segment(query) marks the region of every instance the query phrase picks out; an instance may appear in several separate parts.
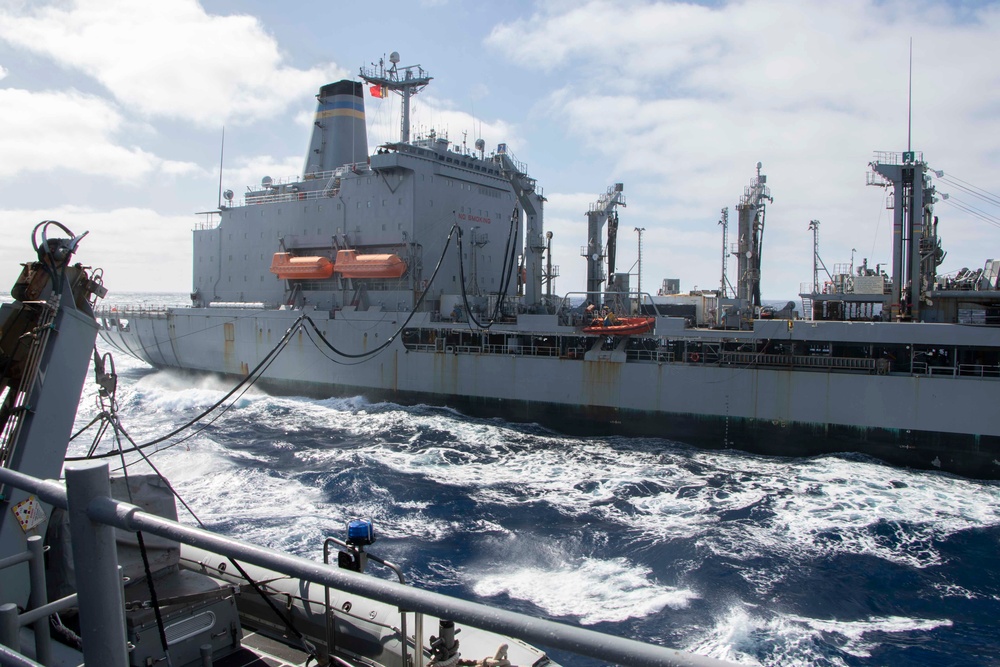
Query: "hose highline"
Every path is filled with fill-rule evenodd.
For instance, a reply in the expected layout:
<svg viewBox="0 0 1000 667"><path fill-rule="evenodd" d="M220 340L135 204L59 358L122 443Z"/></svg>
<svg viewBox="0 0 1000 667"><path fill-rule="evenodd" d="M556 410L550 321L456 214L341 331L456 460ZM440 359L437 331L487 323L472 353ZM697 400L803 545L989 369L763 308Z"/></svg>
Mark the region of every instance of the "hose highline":
<svg viewBox="0 0 1000 667"><path fill-rule="evenodd" d="M484 330L488 330L502 317L503 303L509 287L510 280L513 275L516 262L516 232L519 216L519 209L515 207L511 216L507 242L505 246L504 263L501 273L501 282L498 292L496 304L486 323L480 322L473 314L469 305L464 269L462 246L462 235L459 231L459 264L463 303L470 323Z"/></svg>
<svg viewBox="0 0 1000 667"><path fill-rule="evenodd" d="M462 232L456 223L451 229L444 245L442 253L428 282L427 288L422 291L416 303L403 323L381 344L371 350L359 353L350 353L339 350L324 336L315 323L308 315L303 315L304 320L308 323L325 346L339 356L350 359L366 358L377 354L389 346L410 322L424 302L431 286L433 285L436 277L443 263L444 258L453 238L457 232L460 239Z"/></svg>

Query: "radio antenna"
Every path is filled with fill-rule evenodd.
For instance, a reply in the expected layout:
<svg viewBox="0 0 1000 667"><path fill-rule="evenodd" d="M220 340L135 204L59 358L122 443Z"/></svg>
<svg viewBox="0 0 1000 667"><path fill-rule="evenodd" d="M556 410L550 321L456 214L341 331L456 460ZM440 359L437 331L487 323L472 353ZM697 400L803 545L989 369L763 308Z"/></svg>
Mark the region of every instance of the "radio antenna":
<svg viewBox="0 0 1000 667"><path fill-rule="evenodd" d="M222 207L221 201L222 199L222 189L223 169L224 147L224 125L222 131L222 138L220 152L220 171L219 184L218 207L221 211Z"/></svg>
<svg viewBox="0 0 1000 667"><path fill-rule="evenodd" d="M910 38L909 53L909 79L908 102L908 135L907 150L908 152L912 151L912 75L913 67L912 69L913 37Z"/></svg>

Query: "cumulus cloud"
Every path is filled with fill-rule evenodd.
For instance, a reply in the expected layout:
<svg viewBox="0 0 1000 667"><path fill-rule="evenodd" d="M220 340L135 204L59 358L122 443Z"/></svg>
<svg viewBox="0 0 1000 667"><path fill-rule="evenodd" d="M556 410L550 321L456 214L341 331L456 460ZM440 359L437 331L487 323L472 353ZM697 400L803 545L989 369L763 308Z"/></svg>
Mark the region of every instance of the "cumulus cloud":
<svg viewBox="0 0 1000 667"><path fill-rule="evenodd" d="M198 167L189 163L165 161L140 148L120 146L115 138L125 121L116 105L100 98L75 91L38 92L0 87L0 125L5 129L0 135L0 176L9 177L28 172L38 172L61 168L89 175L108 176L134 183L159 170L169 174L198 172Z"/></svg>
<svg viewBox="0 0 1000 667"><path fill-rule="evenodd" d="M91 232L81 243L75 259L86 266L99 267L104 270L105 285L112 291L185 291L189 288L191 271L190 240L192 221L190 216L165 216L148 209L127 207L110 210L100 210L77 206L61 206L43 209L0 210L0 226L6 231L0 239L0 286L6 290L13 284L20 270L20 263L33 261L30 237L35 224L46 219L58 220L77 235L87 231Z"/></svg>
<svg viewBox="0 0 1000 667"><path fill-rule="evenodd" d="M992 64L1000 53L994 36L1000 31L1000 7L989 5L967 9L942 2L924 2L917 13L904 0L787 3L775 0L702 4L640 0L591 0L582 4L542 3L534 14L495 26L485 42L498 53L527 69L538 69L563 83L538 108L559 121L569 139L612 166L612 178L624 181L631 200L627 218L649 229L645 249L659 257L679 256L668 274L707 286L720 269L709 267L707 254L682 256L678 246L720 246L717 222L721 206L733 207L760 159L776 199L768 211L764 285L783 297L811 272L810 218L824 219L823 236L831 263L874 234L885 192L864 187L865 167L876 149L906 150L908 41L914 38L914 143L933 164L961 164L982 183L1000 179L995 157L1000 151L1000 72ZM959 255L978 251L962 242L971 235L988 235L982 224L949 211L950 223L942 228L945 244ZM878 256L889 254L887 236L883 234Z"/></svg>
<svg viewBox="0 0 1000 667"><path fill-rule="evenodd" d="M171 2L143 2L136 0L75 0L71 2L43 6L27 5L22 11L0 10L0 38L14 46L49 58L67 69L80 70L101 84L116 100L146 116L176 118L214 127L221 123L246 123L278 113L313 89L318 81L327 81L347 73L331 63L304 70L288 66L278 45L254 17L241 15L220 16L207 13L196 0L175 0Z"/></svg>

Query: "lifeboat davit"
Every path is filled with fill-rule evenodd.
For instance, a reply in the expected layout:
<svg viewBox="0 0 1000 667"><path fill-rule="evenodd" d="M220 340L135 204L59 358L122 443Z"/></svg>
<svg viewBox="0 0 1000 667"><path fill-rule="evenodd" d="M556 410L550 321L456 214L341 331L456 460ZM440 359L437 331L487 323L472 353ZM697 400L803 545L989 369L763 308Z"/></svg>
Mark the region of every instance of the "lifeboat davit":
<svg viewBox="0 0 1000 667"><path fill-rule="evenodd" d="M338 250L334 270L345 278L400 278L405 272L407 267L404 261L398 256L394 254L366 254L358 255L356 250Z"/></svg>
<svg viewBox="0 0 1000 667"><path fill-rule="evenodd" d="M334 264L329 258L320 256L310 256L294 257L286 252L274 253L270 270L274 274L279 278L292 280L313 279L326 279L332 276L334 269Z"/></svg>
<svg viewBox="0 0 1000 667"><path fill-rule="evenodd" d="M628 335L645 333L650 331L654 328L655 318L651 317L626 317L617 319L614 324L605 325L604 321L600 319L596 319L588 326L583 328L583 332L588 334L609 335Z"/></svg>

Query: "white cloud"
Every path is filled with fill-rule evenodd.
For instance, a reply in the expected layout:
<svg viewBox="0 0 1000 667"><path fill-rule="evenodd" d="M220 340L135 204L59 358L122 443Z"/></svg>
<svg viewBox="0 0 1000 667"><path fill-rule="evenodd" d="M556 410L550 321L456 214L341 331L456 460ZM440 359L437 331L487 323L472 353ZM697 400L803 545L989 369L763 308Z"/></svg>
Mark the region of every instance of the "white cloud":
<svg viewBox="0 0 1000 667"><path fill-rule="evenodd" d="M121 130L123 118L115 106L102 99L74 91L54 92L34 92L0 87L0 125L5 129L0 135L0 153L5 156L0 162L0 176L10 177L26 172L64 168L91 175L110 176L133 182L158 169L163 162L141 148L118 146L113 137Z"/></svg>
<svg viewBox="0 0 1000 667"><path fill-rule="evenodd" d="M563 127L570 142L582 145L596 162L613 165L608 176L624 182L630 205L622 214L622 224L645 226L644 251L668 266L655 268L644 260L644 288L654 284L649 272L682 277L684 288L718 283L721 235L716 224L721 206L730 206L730 215L758 160L762 161L776 201L768 209L764 275L765 291L782 298L811 276L811 237L805 227L813 217L824 221L822 241L830 265L861 243L869 253L884 192L864 187L864 173L875 149L906 149L907 43L914 37L914 143L933 164L959 164L980 183L1000 180L996 156L1000 151L1000 72L993 65L1000 53L995 37L1000 30L1000 7L957 8L941 2L925 2L918 13L905 1L852 0L840 2L758 0L707 5L629 0L592 0L576 7L572 3L542 4L535 15L496 26L485 42L511 60L561 82L560 88L537 106ZM965 262L983 262L966 237L986 238L993 231L953 211L938 211L951 217L941 236L954 254L976 253ZM574 258L586 227L579 223L566 230L576 236L558 249L572 266L562 275L581 285L585 265ZM876 256L888 255L888 235L883 227ZM621 256L635 257L635 250L623 249Z"/></svg>
<svg viewBox="0 0 1000 667"><path fill-rule="evenodd" d="M221 123L246 123L275 114L316 87L316 81L329 81L347 73L331 64L304 70L289 67L276 42L253 16L211 16L194 0L175 0L171 2L144 2L137 0L75 0L65 4L51 5L20 12L0 11L0 38L15 46L50 58L64 67L82 71L102 84L120 103L151 117L179 118L214 127Z"/></svg>
<svg viewBox="0 0 1000 667"><path fill-rule="evenodd" d="M186 291L189 287L191 271L190 240L193 219L189 216L164 216L148 209L125 208L103 211L73 205L41 210L0 210L0 226L6 231L0 239L0 289L8 290L17 278L21 263L34 261L31 240L32 229L42 220L51 219L59 221L75 234L90 233L80 244L75 260L85 265L104 269L104 285L112 291Z"/></svg>

